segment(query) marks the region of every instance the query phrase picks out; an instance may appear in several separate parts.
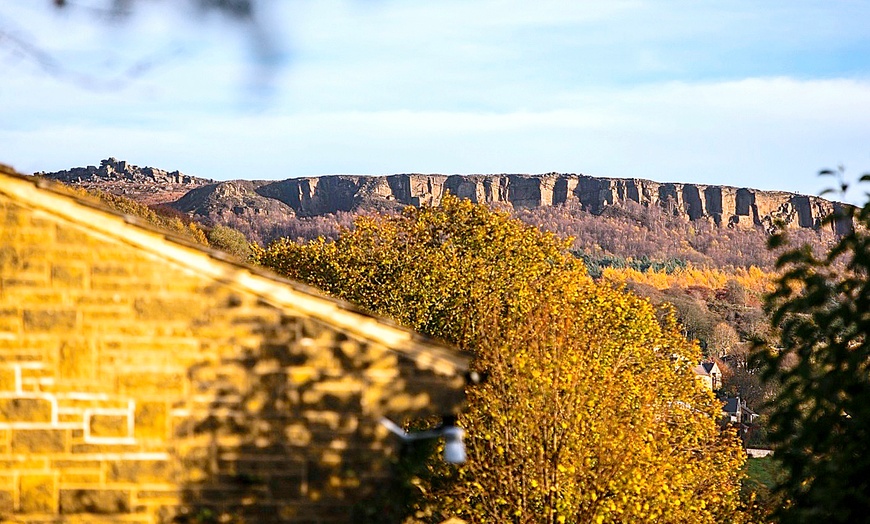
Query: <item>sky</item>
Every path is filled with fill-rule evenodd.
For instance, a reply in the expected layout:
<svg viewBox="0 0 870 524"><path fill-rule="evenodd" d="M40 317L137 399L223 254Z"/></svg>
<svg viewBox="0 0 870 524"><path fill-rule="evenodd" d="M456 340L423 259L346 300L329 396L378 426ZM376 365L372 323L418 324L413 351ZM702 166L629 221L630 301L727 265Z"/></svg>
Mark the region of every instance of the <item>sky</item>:
<svg viewBox="0 0 870 524"><path fill-rule="evenodd" d="M24 172L51 171L96 164L108 157L212 179L275 179L332 174L441 173L580 173L596 176L726 185L815 194L837 183L816 173L843 165L846 180L856 180L870 165L870 1L740 0L536 0L260 0L253 25L194 10L184 1L134 0L129 17L110 16L104 11L110 0L77 0L59 11L50 0L2 0L0 14L0 161ZM865 189L853 186L845 200L863 202Z"/></svg>

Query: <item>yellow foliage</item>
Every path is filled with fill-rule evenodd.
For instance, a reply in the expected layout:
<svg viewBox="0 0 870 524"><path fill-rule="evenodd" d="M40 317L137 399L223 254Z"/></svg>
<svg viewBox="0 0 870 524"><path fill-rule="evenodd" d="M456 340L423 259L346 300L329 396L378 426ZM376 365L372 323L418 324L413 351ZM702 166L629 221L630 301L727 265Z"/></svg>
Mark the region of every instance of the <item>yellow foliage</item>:
<svg viewBox="0 0 870 524"><path fill-rule="evenodd" d="M719 404L694 379L690 370L700 357L698 348L679 335L672 319L660 326L649 302L589 278L567 251L567 243L487 208L448 196L438 208L407 209L400 217L379 216L362 219L335 242L320 240L302 245L284 240L256 250L253 258L293 278L300 279L427 333L455 343L477 355L472 366L490 376L484 384L468 388L468 408L459 421L467 429L468 463L451 471L439 459L430 463L431 471L443 475L421 481L425 507L419 511L437 522L454 515L472 522L741 522L736 503L743 454L734 436L718 431Z"/></svg>
<svg viewBox="0 0 870 524"><path fill-rule="evenodd" d="M771 273L767 273L755 266L748 268L737 268L727 272L719 269L699 268L689 265L685 268L679 268L669 272L665 270L650 270L642 272L632 268L618 268L608 267L602 269L602 280L613 283L624 283L631 281L636 283L649 285L658 289L667 289L673 287L685 288L695 286L704 287L715 290L724 288L729 280L735 280L747 290L759 296L773 291L773 281L776 275Z"/></svg>

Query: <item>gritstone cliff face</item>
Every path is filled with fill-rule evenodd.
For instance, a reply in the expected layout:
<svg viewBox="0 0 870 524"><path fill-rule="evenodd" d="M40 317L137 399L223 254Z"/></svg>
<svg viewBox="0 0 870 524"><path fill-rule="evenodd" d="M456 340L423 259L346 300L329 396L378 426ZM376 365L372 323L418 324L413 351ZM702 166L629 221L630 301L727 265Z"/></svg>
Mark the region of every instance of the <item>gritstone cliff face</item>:
<svg viewBox="0 0 870 524"><path fill-rule="evenodd" d="M813 196L713 185L663 183L639 179L600 178L579 174L552 173L540 175L512 174L475 175L401 174L385 176L341 175L296 178L279 181L240 181L219 182L152 168L140 168L110 157L99 165L40 175L62 181L124 195L148 203L177 201L171 205L206 223L272 222L272 228L298 217L309 217L345 211L398 209L407 205L436 205L447 192L476 202L493 204L514 209L573 204L597 215L609 207L629 205L658 206L677 216L681 215L692 221L708 220L722 227L743 228L761 227L770 230L778 220L792 228L823 228L823 219L844 205ZM844 234L852 225L841 221L826 226L835 234Z"/></svg>
<svg viewBox="0 0 870 524"><path fill-rule="evenodd" d="M682 215L691 220L708 219L721 226L771 228L776 220L782 220L787 226L820 229L823 219L843 205L817 197L781 192L773 192L723 186L654 182L649 180L600 178L582 175L553 173L542 175L505 174L501 175L438 175L404 174L385 176L352 176L340 175L291 179L263 184L254 190L260 195L281 201L303 217L365 208L381 208L438 204L446 192L477 202L499 204L511 208L532 208L565 204L577 205L594 214L599 214L609 206L619 206L631 202L646 206L659 206L677 215ZM836 223L831 226L834 233L841 234L848 230L848 223Z"/></svg>

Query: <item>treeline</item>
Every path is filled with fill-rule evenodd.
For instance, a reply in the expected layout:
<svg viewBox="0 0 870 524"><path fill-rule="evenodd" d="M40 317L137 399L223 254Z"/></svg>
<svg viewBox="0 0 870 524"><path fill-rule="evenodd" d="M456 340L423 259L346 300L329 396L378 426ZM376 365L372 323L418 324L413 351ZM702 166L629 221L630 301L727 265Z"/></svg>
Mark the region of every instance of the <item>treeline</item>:
<svg viewBox="0 0 870 524"><path fill-rule="evenodd" d="M571 250L572 254L583 261L589 275L594 278L600 278L605 268L624 269L631 269L640 273L645 273L649 271L670 274L679 269L685 269L689 263L682 259L671 259L663 261L651 259L647 256L642 256L637 258L612 255L596 255L579 250Z"/></svg>
<svg viewBox="0 0 870 524"><path fill-rule="evenodd" d="M610 206L601 215L594 215L575 205L567 205L515 210L514 215L524 222L566 238L573 237L573 250L582 254L588 266L594 271L600 260L606 262L611 257L641 261L656 261L661 264L691 264L696 267L723 268L749 268L753 266L766 270L772 270L778 253L767 248L768 231L760 227L731 228L718 226L709 220L692 221L681 215L675 215L662 208L629 202L622 206ZM808 243L820 253L836 240L832 233L801 228L789 233L793 244ZM588 265L589 259L596 262Z"/></svg>
<svg viewBox="0 0 870 524"><path fill-rule="evenodd" d="M631 267L640 271L667 269L674 270L689 264L696 267L749 269L754 266L769 272L773 267L778 253L767 249L768 231L759 226L735 228L721 227L708 220L691 221L682 214L676 215L656 206L648 207L628 201L625 205L608 207L601 215L594 215L573 204L527 209L506 210L525 223L553 233L563 238L573 238L572 250L582 258L593 276L606 267ZM256 224L236 216L225 216L225 224L241 231L254 243L265 245L279 238L289 238L294 241L303 242L321 237L327 240L335 240L343 229L351 228L356 216L390 213L379 208L355 212L343 212L312 217L296 217L264 229ZM836 240L831 233L798 227L790 233L793 243L809 243L820 253Z"/></svg>

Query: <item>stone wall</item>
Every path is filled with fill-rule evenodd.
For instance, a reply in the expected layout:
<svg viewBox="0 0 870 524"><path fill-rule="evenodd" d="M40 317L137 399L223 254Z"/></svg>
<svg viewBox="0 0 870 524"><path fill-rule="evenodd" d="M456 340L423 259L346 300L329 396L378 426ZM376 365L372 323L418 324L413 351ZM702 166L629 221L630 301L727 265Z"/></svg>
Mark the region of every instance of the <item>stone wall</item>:
<svg viewBox="0 0 870 524"><path fill-rule="evenodd" d="M101 220L118 221L119 235L96 231L0 193L0 517L21 522L259 522L349 522L353 507L387 484L395 443L376 420L381 414L395 418L454 411L462 396L461 370L420 364L430 357L424 350L396 352L389 341L361 335L273 297L288 291L276 280L272 296L256 289L271 290L268 281L239 266L220 262L189 249L194 264L177 263L161 255L160 245L180 249L156 235L152 251L124 241L124 221L106 214ZM382 321L358 314L361 327Z"/></svg>

